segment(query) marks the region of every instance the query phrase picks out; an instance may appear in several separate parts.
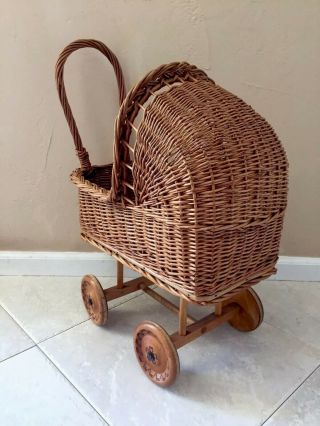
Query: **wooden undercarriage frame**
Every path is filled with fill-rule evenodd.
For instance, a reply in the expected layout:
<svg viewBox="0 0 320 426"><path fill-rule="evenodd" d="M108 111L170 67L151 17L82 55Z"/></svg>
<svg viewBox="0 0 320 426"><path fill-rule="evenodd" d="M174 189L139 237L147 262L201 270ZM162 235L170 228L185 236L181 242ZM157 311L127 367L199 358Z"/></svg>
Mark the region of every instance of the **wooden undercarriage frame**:
<svg viewBox="0 0 320 426"><path fill-rule="evenodd" d="M260 325L263 319L263 307L259 298L252 288L248 288L237 293L225 301L214 303L214 312L199 320L194 319L187 312L188 301L180 296L180 305L177 306L150 287L154 283L144 276L124 282L123 275L123 262L117 260L117 284L111 288L103 289L96 277L92 275L83 276L81 288L84 304L91 319L96 325L105 325L108 317L108 302L137 291L141 290L174 313L178 314L179 324L177 332L170 335L159 325L150 321L143 321L136 328L134 334L134 348L139 363L146 376L153 382L163 387L171 385L175 380L180 370L180 365L177 350L193 340L227 322L233 327L241 331L253 331Z"/></svg>

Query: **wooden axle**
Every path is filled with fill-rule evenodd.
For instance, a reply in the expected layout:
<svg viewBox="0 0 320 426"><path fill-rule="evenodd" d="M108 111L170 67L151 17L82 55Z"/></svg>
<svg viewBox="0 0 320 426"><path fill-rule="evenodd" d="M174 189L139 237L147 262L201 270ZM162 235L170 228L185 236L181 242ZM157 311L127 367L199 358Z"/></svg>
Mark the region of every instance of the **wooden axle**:
<svg viewBox="0 0 320 426"><path fill-rule="evenodd" d="M239 311L240 307L236 305L227 305L224 309L220 315L210 314L198 321L186 327L185 334L181 334L179 326L179 332L174 333L170 336L172 341L177 349L183 346L199 337L204 334L216 328L220 325L231 320L236 316Z"/></svg>
<svg viewBox="0 0 320 426"><path fill-rule="evenodd" d="M107 301L110 301L126 295L139 290L143 290L144 289L150 285L152 285L152 282L143 277L139 277L139 278L134 279L122 284L123 285L119 287L118 285L113 287L108 288L103 290L103 292Z"/></svg>
<svg viewBox="0 0 320 426"><path fill-rule="evenodd" d="M116 299L134 292L140 290L142 290L148 295L160 303L168 309L175 313L179 315L179 321L182 332L186 332L182 330L184 330L187 324L192 324L197 320L192 317L186 313L187 301L181 298L180 301L180 308L170 301L155 291L148 287L154 283L143 277L140 277L126 282L125 284L123 281L123 265L119 262L117 262L117 285L103 290L106 300L109 301Z"/></svg>
<svg viewBox="0 0 320 426"><path fill-rule="evenodd" d="M180 313L179 307L178 307L173 303L155 291L148 287L147 287L143 289L144 292L160 303L168 309L177 314L181 314ZM186 314L186 319L189 324L191 324L195 322L197 320L192 317L193 316L187 315Z"/></svg>

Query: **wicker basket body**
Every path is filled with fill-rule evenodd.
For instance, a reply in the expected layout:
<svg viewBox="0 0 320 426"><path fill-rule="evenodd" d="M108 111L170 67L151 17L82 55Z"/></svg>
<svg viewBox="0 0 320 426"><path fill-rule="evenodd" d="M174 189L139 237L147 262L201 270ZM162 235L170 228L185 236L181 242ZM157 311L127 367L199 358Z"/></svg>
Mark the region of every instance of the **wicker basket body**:
<svg viewBox="0 0 320 426"><path fill-rule="evenodd" d="M108 252L173 293L200 304L212 303L226 299L245 287L251 286L275 272L287 195L287 160L283 149L271 126L249 106L232 94L217 85L202 71L185 63L176 63L162 66L150 73L124 97L124 85L120 66L110 51L99 42L79 41L69 46L61 55L56 69L59 93L75 142L82 167L71 174L71 179L79 189L81 235L96 246ZM63 83L63 65L68 55L78 47L96 47L110 59L116 71L120 95L120 108L115 127L114 165L91 166L88 155L83 147L66 98Z"/></svg>

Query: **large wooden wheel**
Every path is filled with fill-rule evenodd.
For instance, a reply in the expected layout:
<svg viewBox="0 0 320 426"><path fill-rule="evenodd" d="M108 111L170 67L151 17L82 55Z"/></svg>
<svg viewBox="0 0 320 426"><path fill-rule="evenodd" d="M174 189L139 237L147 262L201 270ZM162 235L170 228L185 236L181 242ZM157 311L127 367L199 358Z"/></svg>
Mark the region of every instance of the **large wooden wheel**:
<svg viewBox="0 0 320 426"><path fill-rule="evenodd" d="M154 383L163 387L173 384L180 370L180 365L177 351L170 337L162 327L155 323L150 321L144 321L137 326L134 335L134 348L139 363L146 376Z"/></svg>
<svg viewBox="0 0 320 426"><path fill-rule="evenodd" d="M246 332L255 330L262 323L264 315L263 306L261 301L259 297L255 291L251 287L233 296L229 299L223 302L222 303L222 308L227 305L234 304L238 305L240 308L233 318L228 323L237 330Z"/></svg>
<svg viewBox="0 0 320 426"><path fill-rule="evenodd" d="M81 288L82 296L85 307L92 321L97 325L103 325L106 323L108 316L108 308L107 303L102 286L96 277L92 275L87 275L82 278Z"/></svg>

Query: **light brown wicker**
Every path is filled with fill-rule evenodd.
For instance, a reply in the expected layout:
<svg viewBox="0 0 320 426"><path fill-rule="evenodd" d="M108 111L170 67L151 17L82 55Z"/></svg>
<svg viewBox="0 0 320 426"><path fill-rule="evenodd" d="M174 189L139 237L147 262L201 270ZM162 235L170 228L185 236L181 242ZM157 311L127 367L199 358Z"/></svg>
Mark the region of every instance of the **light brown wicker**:
<svg viewBox="0 0 320 426"><path fill-rule="evenodd" d="M153 282L174 294L199 304L216 303L227 299L274 273L277 260L284 213L287 201L287 160L280 142L270 125L245 102L216 84L201 70L185 62L163 65L148 74L125 95L124 77L117 58L103 43L93 40L78 40L65 48L59 57L56 69L56 78L59 95L75 144L81 167L72 173L71 180L79 189L80 217L82 237L98 248L112 254L117 260L139 272ZM102 166L92 166L88 154L83 145L66 96L63 75L65 61L72 52L83 47L95 47L108 58L114 68L119 88L120 108L115 124L114 163Z"/></svg>

